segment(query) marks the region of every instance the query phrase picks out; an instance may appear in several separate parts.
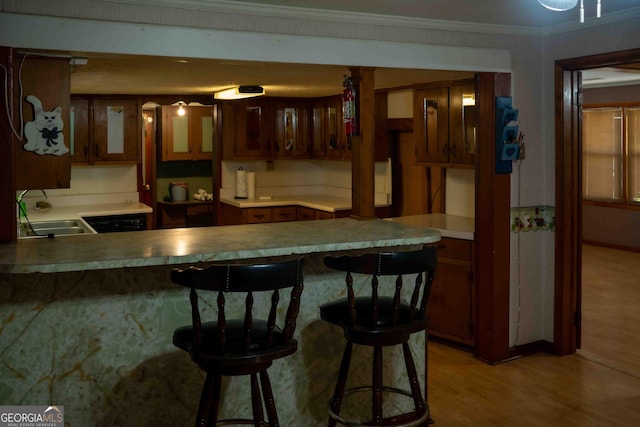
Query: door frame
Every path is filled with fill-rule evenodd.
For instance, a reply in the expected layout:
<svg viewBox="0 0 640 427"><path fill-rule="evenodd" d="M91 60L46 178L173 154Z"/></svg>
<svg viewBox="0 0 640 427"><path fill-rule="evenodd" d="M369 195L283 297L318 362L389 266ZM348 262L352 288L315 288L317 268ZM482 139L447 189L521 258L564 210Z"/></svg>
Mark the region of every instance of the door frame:
<svg viewBox="0 0 640 427"><path fill-rule="evenodd" d="M633 49L555 61L555 96L556 208L554 320L554 352L559 355L572 354L580 347L581 282L582 254L581 250L582 236L582 216L581 195L582 191L581 136L581 70L619 65L640 61L640 49Z"/></svg>

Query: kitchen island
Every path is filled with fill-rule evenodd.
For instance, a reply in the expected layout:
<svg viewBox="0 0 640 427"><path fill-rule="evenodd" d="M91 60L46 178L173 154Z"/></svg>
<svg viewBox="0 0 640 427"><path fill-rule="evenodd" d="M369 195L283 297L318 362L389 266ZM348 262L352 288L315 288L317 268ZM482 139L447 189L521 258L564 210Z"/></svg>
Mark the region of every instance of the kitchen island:
<svg viewBox="0 0 640 427"><path fill-rule="evenodd" d="M169 273L174 267L201 263L246 260L274 260L293 255L305 255L305 288L295 336L300 343L297 353L274 364L270 371L282 426L318 426L326 424L326 405L334 383L344 342L341 331L319 320L318 305L344 294L344 276L323 268L322 257L328 253L343 252L408 250L440 240L439 231L376 219L362 220L346 219L199 228L187 228L20 240L15 244L0 246L0 403L15 405L63 405L68 426L123 426L127 425L192 426L203 378L202 372L181 352L171 344L173 329L191 322L187 291L169 281ZM223 410L227 414L248 410L248 385L239 380L223 384L225 395ZM402 382L401 371L393 367L403 355L395 354L385 359L389 380ZM424 336L419 333L414 342L416 364L424 363ZM355 379L369 381L365 369ZM210 313L216 302L205 301ZM366 351L355 357L371 358Z"/></svg>

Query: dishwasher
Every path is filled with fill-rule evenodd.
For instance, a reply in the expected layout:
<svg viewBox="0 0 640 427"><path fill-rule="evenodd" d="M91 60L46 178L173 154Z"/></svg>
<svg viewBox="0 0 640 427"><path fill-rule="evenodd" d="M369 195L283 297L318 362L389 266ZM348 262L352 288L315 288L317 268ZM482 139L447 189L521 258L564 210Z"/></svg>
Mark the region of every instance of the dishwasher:
<svg viewBox="0 0 640 427"><path fill-rule="evenodd" d="M86 222L98 233L122 232L147 230L147 214L127 214L125 215L111 215L103 216L83 217L82 219Z"/></svg>

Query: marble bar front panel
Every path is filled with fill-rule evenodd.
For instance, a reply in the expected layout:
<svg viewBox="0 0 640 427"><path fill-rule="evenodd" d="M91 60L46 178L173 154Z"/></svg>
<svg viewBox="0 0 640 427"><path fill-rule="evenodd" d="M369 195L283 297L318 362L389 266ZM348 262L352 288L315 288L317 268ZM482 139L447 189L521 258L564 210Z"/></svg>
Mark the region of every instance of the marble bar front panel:
<svg viewBox="0 0 640 427"><path fill-rule="evenodd" d="M65 407L65 425L72 427L141 426L193 426L204 375L185 353L172 346L173 330L191 322L187 290L170 282L169 273L175 264L144 267L20 274L0 273L0 403L10 405L61 405ZM292 356L276 361L269 370L282 426L324 426L327 421L327 403L332 392L345 342L342 331L320 320L318 308L322 303L345 296L343 273L329 271L322 264L323 252L305 254L305 284L295 337L299 344L298 351ZM248 378L232 378L223 382L222 415L234 417L250 414ZM406 387L402 355L400 349L385 351L385 382ZM355 347L351 383L364 384L370 381L371 349ZM411 340L422 384L424 380L424 334L420 333ZM368 291L369 281L365 278L355 283L357 294ZM201 304L215 317L215 299ZM384 250L405 250L418 248L413 244Z"/></svg>

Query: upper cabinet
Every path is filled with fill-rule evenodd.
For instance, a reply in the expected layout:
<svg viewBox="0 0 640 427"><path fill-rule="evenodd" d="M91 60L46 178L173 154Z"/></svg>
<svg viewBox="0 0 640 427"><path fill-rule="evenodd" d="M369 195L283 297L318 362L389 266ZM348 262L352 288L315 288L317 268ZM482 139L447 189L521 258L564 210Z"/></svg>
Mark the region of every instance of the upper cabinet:
<svg viewBox="0 0 640 427"><path fill-rule="evenodd" d="M248 99L222 103L222 122L223 156L225 160L259 160L272 158L272 144L273 140L272 113L270 100L266 98L252 98Z"/></svg>
<svg viewBox="0 0 640 427"><path fill-rule="evenodd" d="M274 157L277 159L285 159L306 158L310 158L309 139L309 102L304 99L278 99L273 102L274 120Z"/></svg>
<svg viewBox="0 0 640 427"><path fill-rule="evenodd" d="M141 140L141 118L139 105L136 98L71 97L71 111L73 130L71 134L70 149L71 159L73 163L93 164L98 163L111 164L138 163Z"/></svg>
<svg viewBox="0 0 640 427"><path fill-rule="evenodd" d="M345 138L342 123L341 96L332 96L312 100L311 115L311 154L312 158L321 159L341 159L343 156L343 151Z"/></svg>
<svg viewBox="0 0 640 427"><path fill-rule="evenodd" d="M476 139L475 89L473 82L463 82L415 90L414 105L414 131L416 147L417 161L443 165L467 167L475 165Z"/></svg>
<svg viewBox="0 0 640 427"><path fill-rule="evenodd" d="M186 106L181 110L185 113L180 115L180 106L162 106L162 161L185 160L212 160L213 144L213 119L211 106Z"/></svg>

